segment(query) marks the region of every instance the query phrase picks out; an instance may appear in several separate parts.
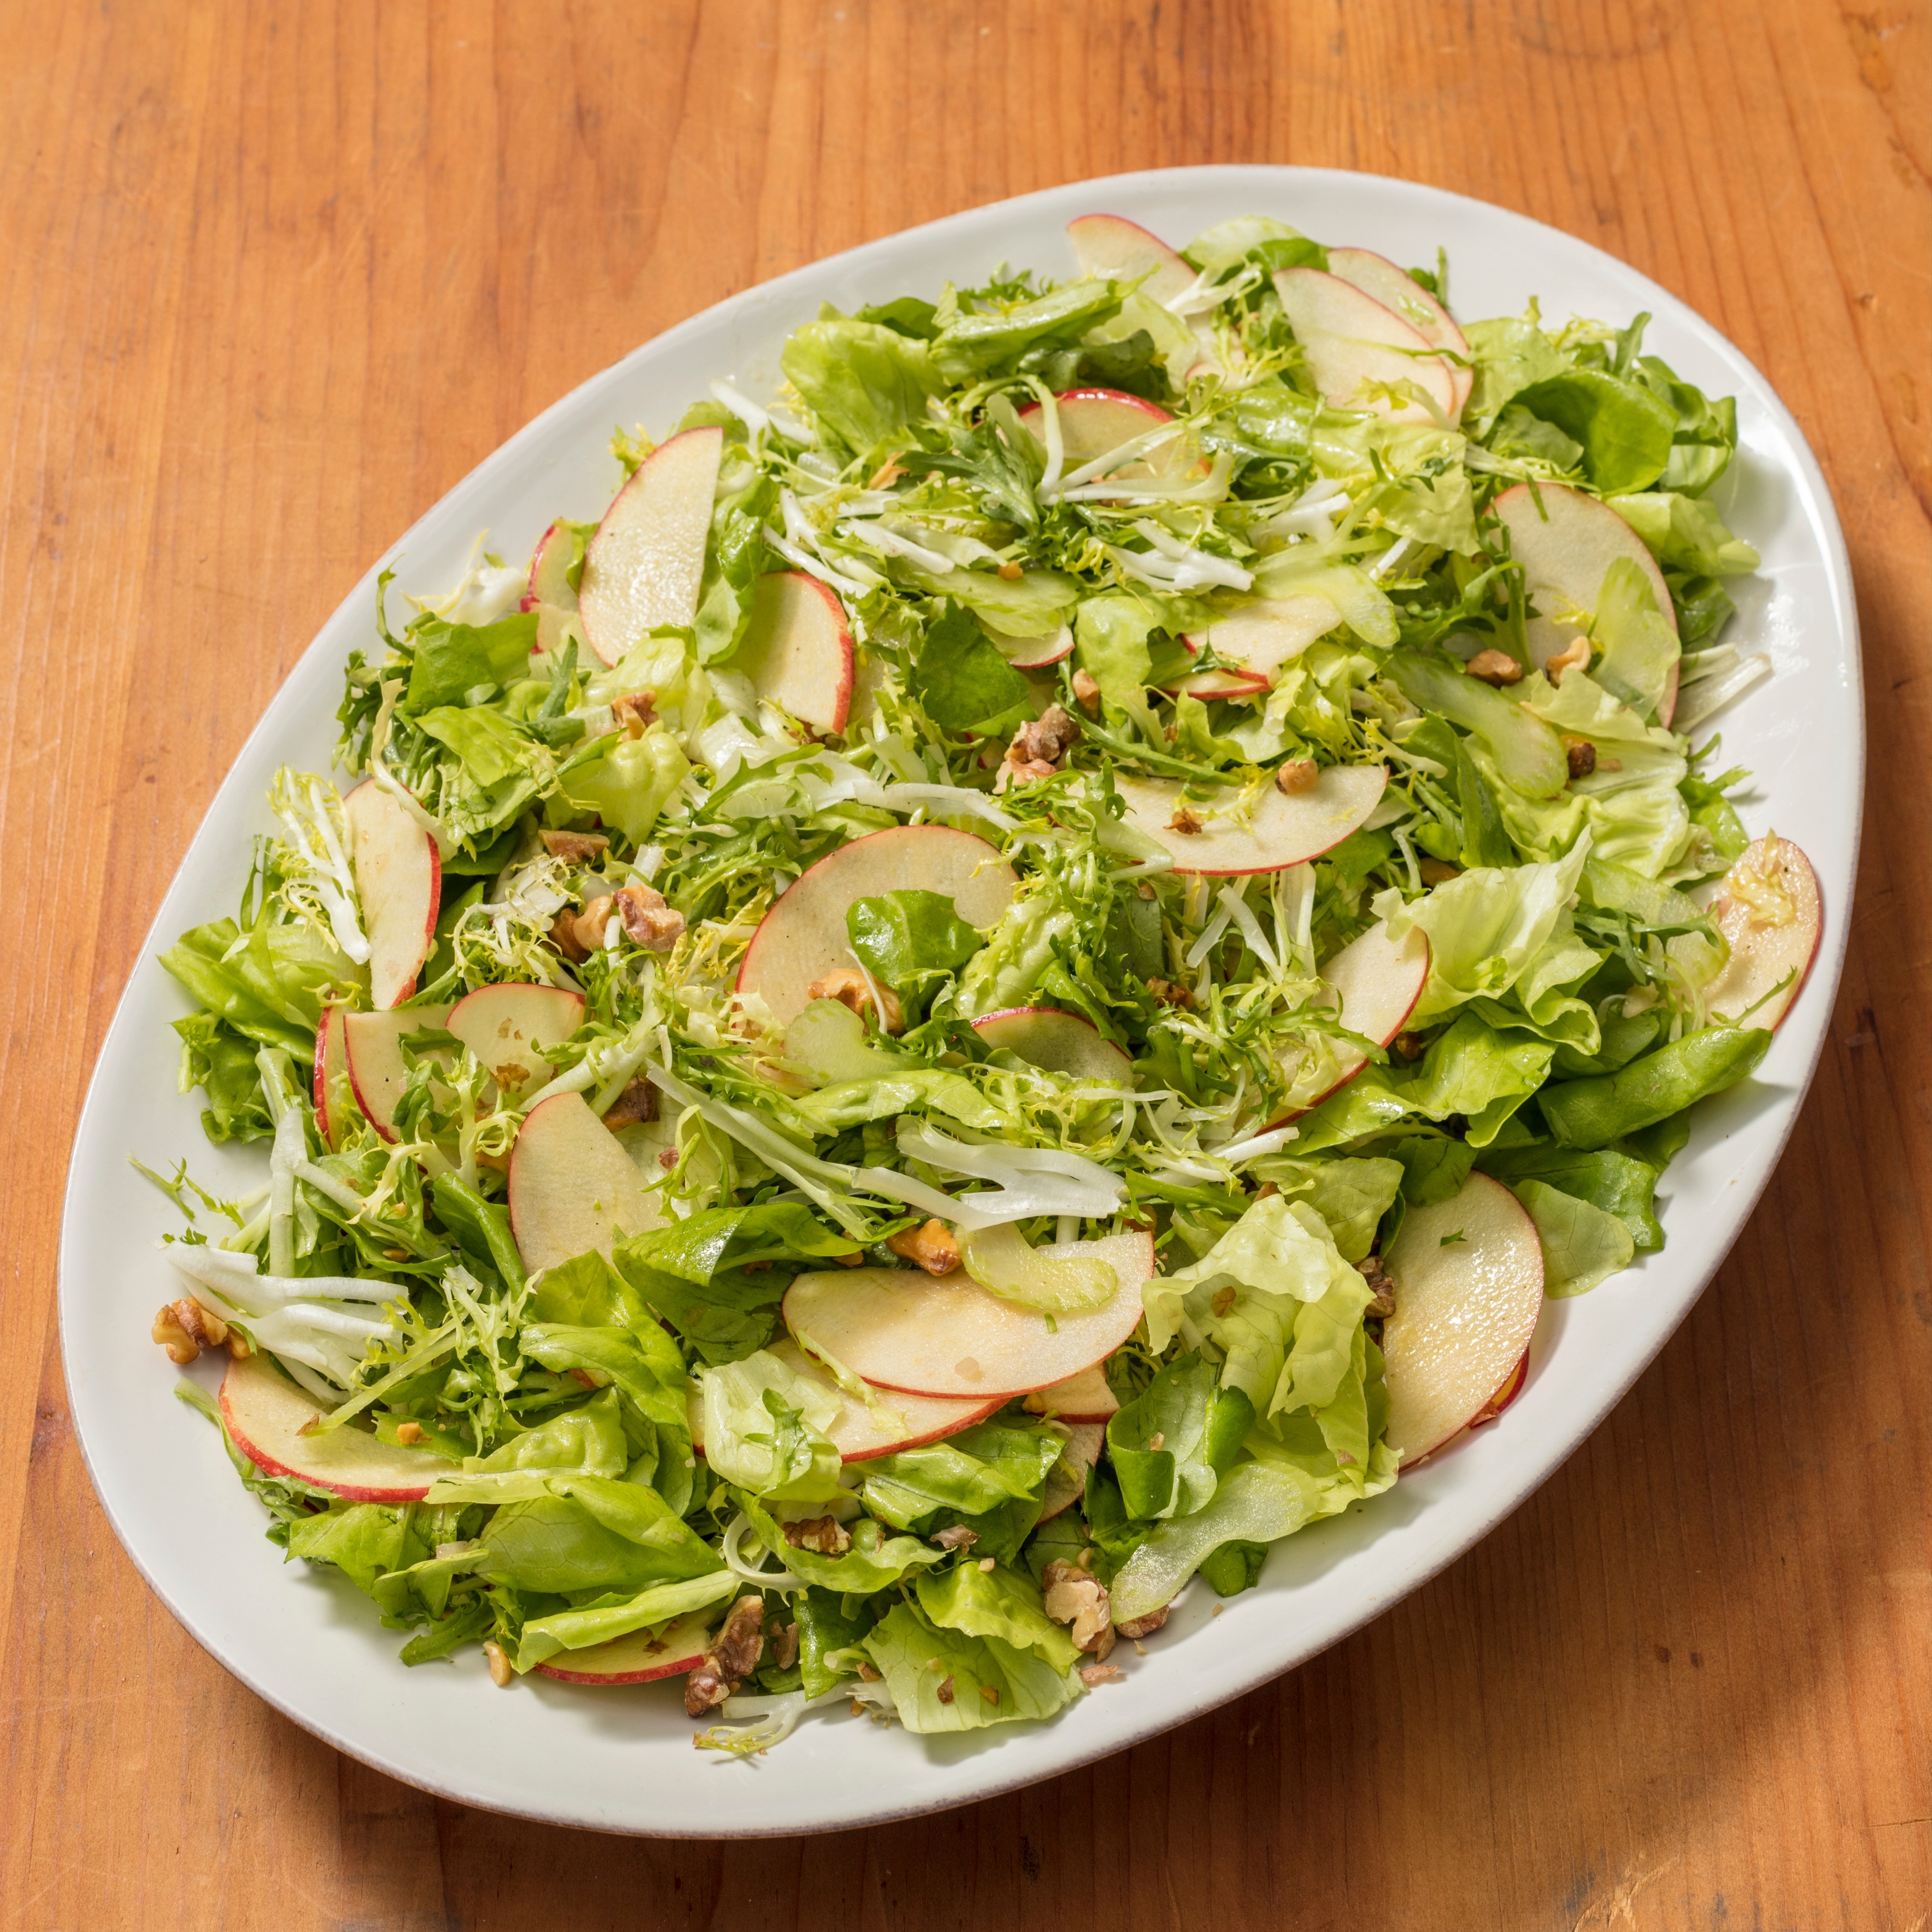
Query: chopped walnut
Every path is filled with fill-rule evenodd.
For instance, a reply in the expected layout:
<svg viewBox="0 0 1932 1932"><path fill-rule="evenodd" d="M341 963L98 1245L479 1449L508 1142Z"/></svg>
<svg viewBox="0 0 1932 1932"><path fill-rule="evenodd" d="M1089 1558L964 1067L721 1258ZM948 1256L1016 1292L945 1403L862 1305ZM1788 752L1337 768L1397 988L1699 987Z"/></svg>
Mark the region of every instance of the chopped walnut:
<svg viewBox="0 0 1932 1932"><path fill-rule="evenodd" d="M1001 1701L1000 1692L995 1687L982 1684L980 1688L980 1694L982 1700L991 1706L998 1706Z"/></svg>
<svg viewBox="0 0 1932 1932"><path fill-rule="evenodd" d="M413 1421L406 1420L398 1424L395 1429L394 1438L399 1444L412 1447L418 1445L426 1439L425 1432L421 1425Z"/></svg>
<svg viewBox="0 0 1932 1932"><path fill-rule="evenodd" d="M1194 1003L1192 992L1184 986L1164 979L1156 977L1149 979L1146 982L1148 992L1162 1004L1179 1008L1191 1007Z"/></svg>
<svg viewBox="0 0 1932 1932"><path fill-rule="evenodd" d="M763 1600L758 1594L747 1593L735 1600L704 1658L688 1678L685 1702L688 1715L700 1718L731 1696L740 1682L757 1667L764 1648Z"/></svg>
<svg viewBox="0 0 1932 1932"><path fill-rule="evenodd" d="M1108 1592L1105 1586L1088 1572L1060 1558L1047 1563L1042 1576L1046 1612L1054 1621L1070 1625L1070 1635L1078 1649L1103 1662L1114 1646L1114 1634L1110 1616Z"/></svg>
<svg viewBox="0 0 1932 1932"><path fill-rule="evenodd" d="M1157 896L1156 889L1150 880L1143 878L1136 882L1136 896L1144 901L1154 901Z"/></svg>
<svg viewBox="0 0 1932 1932"><path fill-rule="evenodd" d="M1394 1313L1396 1306L1394 1282L1383 1270L1379 1255L1373 1252L1355 1264L1372 1292L1372 1298L1364 1312L1368 1318L1385 1318Z"/></svg>
<svg viewBox="0 0 1932 1932"><path fill-rule="evenodd" d="M1444 884L1460 875L1460 868L1448 862L1432 858L1424 858L1419 862L1418 870L1423 884L1431 886Z"/></svg>
<svg viewBox="0 0 1932 1932"><path fill-rule="evenodd" d="M603 1118L604 1125L614 1132L628 1126L656 1120L658 1113L656 1090L646 1078L639 1078L631 1080Z"/></svg>
<svg viewBox="0 0 1932 1932"><path fill-rule="evenodd" d="M1009 559L1003 561L998 566L998 574L1003 580L1008 582L1018 582L1022 580L1024 575L1023 566L1016 560Z"/></svg>
<svg viewBox="0 0 1932 1932"><path fill-rule="evenodd" d="M1096 1664L1080 1666L1078 1673L1084 1684L1091 1689L1101 1684L1120 1680L1124 1675L1120 1666L1108 1664Z"/></svg>
<svg viewBox="0 0 1932 1932"><path fill-rule="evenodd" d="M1071 681L1072 693L1082 710L1091 718L1097 718L1100 710L1101 686L1092 674L1084 669L1075 670Z"/></svg>
<svg viewBox="0 0 1932 1932"><path fill-rule="evenodd" d="M1003 775L1009 783L1032 783L1054 776L1057 767L1046 760L1034 759L1016 761L1009 757L1003 768Z"/></svg>
<svg viewBox="0 0 1932 1932"><path fill-rule="evenodd" d="M611 711L619 728L631 739L641 738L648 726L655 721L654 690L645 689L620 695L612 701Z"/></svg>
<svg viewBox="0 0 1932 1932"><path fill-rule="evenodd" d="M889 987L868 982L865 975L856 968L841 967L832 969L807 988L808 1000L832 999L862 1016L868 1005L874 1005L881 1030L895 1035L904 1030L903 1008L896 993Z"/></svg>
<svg viewBox="0 0 1932 1932"><path fill-rule="evenodd" d="M1588 740L1566 735L1562 739L1569 778L1574 781L1589 776L1597 770L1598 756L1595 746Z"/></svg>
<svg viewBox="0 0 1932 1932"><path fill-rule="evenodd" d="M614 907L629 938L640 947L653 952L669 952L686 929L684 914L668 906L662 894L649 885L635 884L622 888L614 896Z"/></svg>
<svg viewBox="0 0 1932 1932"><path fill-rule="evenodd" d="M1498 688L1515 684L1524 676L1523 667L1516 659L1506 652L1492 648L1480 650L1468 662L1466 668L1469 676Z"/></svg>
<svg viewBox="0 0 1932 1932"><path fill-rule="evenodd" d="M550 929L549 937L567 961L573 964L583 962L590 951L578 938L578 926L580 916L566 909L556 914ZM600 929L597 941L601 945L602 933Z"/></svg>
<svg viewBox="0 0 1932 1932"><path fill-rule="evenodd" d="M859 1268L865 1264L864 1250L854 1250L834 1256L832 1258L840 1265L851 1268Z"/></svg>
<svg viewBox="0 0 1932 1932"><path fill-rule="evenodd" d="M1057 704L1050 706L1039 720L1022 724L1015 734L1005 754L1006 763L1032 776L1049 775L1060 759L1081 735L1079 724L1064 708ZM1047 775L1030 771L1028 768L1043 763L1047 768Z"/></svg>
<svg viewBox="0 0 1932 1932"><path fill-rule="evenodd" d="M152 1339L164 1348L170 1360L183 1366L196 1360L202 1349L230 1346L236 1354L246 1355L247 1343L218 1316L193 1297L184 1297L159 1310L151 1326Z"/></svg>
<svg viewBox="0 0 1932 1932"><path fill-rule="evenodd" d="M603 949L606 932L614 910L612 895L604 894L592 898L575 917L572 929L582 956Z"/></svg>
<svg viewBox="0 0 1932 1932"><path fill-rule="evenodd" d="M1178 805L1171 815L1166 829L1180 835L1190 836L1199 834L1203 829L1203 822L1192 810L1184 805Z"/></svg>
<svg viewBox="0 0 1932 1932"><path fill-rule="evenodd" d="M1277 789L1285 795L1295 796L1312 788L1319 781L1320 770L1316 761L1310 758L1288 760L1276 770L1275 782Z"/></svg>
<svg viewBox="0 0 1932 1932"><path fill-rule="evenodd" d="M1587 670L1592 656L1592 647L1588 638L1580 634L1562 651L1552 656L1544 665L1544 674L1552 686L1560 685L1564 674L1571 669Z"/></svg>
<svg viewBox="0 0 1932 1932"><path fill-rule="evenodd" d="M775 1667L781 1670L790 1669L797 1660L800 1643L800 1632L797 1623L794 1622L778 1626L772 1634L772 1660Z"/></svg>
<svg viewBox="0 0 1932 1932"><path fill-rule="evenodd" d="M510 1659L500 1644L493 1640L485 1642L482 1647L492 1682L498 1688L507 1688L512 1681L513 1670Z"/></svg>
<svg viewBox="0 0 1932 1932"><path fill-rule="evenodd" d="M834 1558L843 1556L851 1548L851 1537L842 1523L829 1514L815 1518L786 1523L782 1527L784 1539L790 1546Z"/></svg>
<svg viewBox="0 0 1932 1932"><path fill-rule="evenodd" d="M935 1694L940 1703L951 1705L955 1700L954 1678L949 1673L937 1687Z"/></svg>
<svg viewBox="0 0 1932 1932"><path fill-rule="evenodd" d="M977 1533L963 1525L953 1525L936 1532L931 1539L933 1544L944 1549L963 1550L969 1548L979 1540Z"/></svg>
<svg viewBox="0 0 1932 1932"><path fill-rule="evenodd" d="M675 1170L679 1163L679 1154L674 1148L666 1148L660 1150L658 1156L658 1162L662 1169L668 1172Z"/></svg>
<svg viewBox="0 0 1932 1932"><path fill-rule="evenodd" d="M1404 1031L1398 1035L1393 1043L1394 1050L1401 1059L1412 1064L1421 1059L1426 1051L1426 1044L1420 1034L1412 1031Z"/></svg>
<svg viewBox="0 0 1932 1932"><path fill-rule="evenodd" d="M1210 1305L1211 1311L1216 1318L1224 1318L1231 1313L1238 1298L1237 1288L1232 1284L1226 1284L1217 1290L1211 1299Z"/></svg>
<svg viewBox="0 0 1932 1932"><path fill-rule="evenodd" d="M547 854L574 864L584 864L599 857L608 850L610 841L606 835L562 830L545 830L539 835Z"/></svg>
<svg viewBox="0 0 1932 1932"><path fill-rule="evenodd" d="M937 1277L950 1274L959 1267L962 1256L956 1239L940 1221L932 1218L917 1228L905 1230L889 1238L886 1244L891 1251Z"/></svg>
<svg viewBox="0 0 1932 1932"><path fill-rule="evenodd" d="M1118 1634L1130 1640L1138 1640L1160 1630L1168 1618L1170 1606L1164 1605L1141 1617L1129 1620L1115 1627Z"/></svg>

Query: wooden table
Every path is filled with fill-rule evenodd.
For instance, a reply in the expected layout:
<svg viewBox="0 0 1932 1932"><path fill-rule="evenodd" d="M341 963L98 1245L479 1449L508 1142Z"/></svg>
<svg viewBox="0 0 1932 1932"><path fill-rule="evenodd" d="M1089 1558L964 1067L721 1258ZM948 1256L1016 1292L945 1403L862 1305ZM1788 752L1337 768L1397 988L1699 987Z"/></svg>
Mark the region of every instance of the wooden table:
<svg viewBox="0 0 1932 1932"><path fill-rule="evenodd" d="M0 1912L20 1928L1038 1927L1924 1928L1928 1922L1928 909L1932 54L1924 4L1557 0L758 4L26 4L8 0L0 139L4 495L4 1024L0 1579L7 1750ZM53 1312L55 1230L71 1127L104 1026L168 877L242 737L325 615L392 537L532 413L641 339L746 284L849 244L1017 191L1122 169L1213 160L1298 161L1407 176L1502 202L1592 239L1673 288L1746 349L1797 412L1836 490L1858 578L1872 708L1865 842L1850 960L1819 1078L1774 1187L1709 1293L1639 1387L1571 1463L1478 1551L1368 1630L1272 1687L1114 1760L1012 1797L874 1833L736 1846L625 1841L521 1825L434 1800L335 1755L232 1682L149 1597L98 1510L68 1426Z"/></svg>

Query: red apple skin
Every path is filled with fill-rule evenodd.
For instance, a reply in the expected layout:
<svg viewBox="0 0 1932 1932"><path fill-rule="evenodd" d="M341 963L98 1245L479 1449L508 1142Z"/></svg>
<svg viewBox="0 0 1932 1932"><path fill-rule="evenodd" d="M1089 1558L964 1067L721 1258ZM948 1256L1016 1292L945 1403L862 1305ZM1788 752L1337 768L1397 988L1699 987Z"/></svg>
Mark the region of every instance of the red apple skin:
<svg viewBox="0 0 1932 1932"><path fill-rule="evenodd" d="M1526 1348L1510 1376L1485 1407L1471 1419L1469 1428L1498 1419L1518 1398L1526 1382L1529 1350Z"/></svg>
<svg viewBox="0 0 1932 1932"><path fill-rule="evenodd" d="M680 1656L667 1663L638 1671L614 1674L574 1672L550 1659L534 1666L538 1675L561 1682L591 1687L616 1686L640 1684L691 1673L703 1661L704 1653L702 1648L692 1654Z"/></svg>
<svg viewBox="0 0 1932 1932"><path fill-rule="evenodd" d="M238 1365L232 1363L220 1390L219 1403L225 1426L237 1448L264 1474L325 1489L347 1501L393 1504L421 1500L432 1484L406 1486L368 1486L330 1480L292 1466L263 1450L249 1436L231 1399L231 1383Z"/></svg>
<svg viewBox="0 0 1932 1932"><path fill-rule="evenodd" d="M860 1463L939 1442L991 1418L1011 1398L996 1396L976 1412L955 1424L863 1451L841 1456L842 1462L847 1464ZM890 1407L891 1392L880 1389L881 1397Z"/></svg>
<svg viewBox="0 0 1932 1932"><path fill-rule="evenodd" d="M1063 637L1054 644L1046 655L1033 657L1022 657L1001 652L1012 668L1022 671L1044 669L1063 661L1072 654L1076 645L1070 627L1063 626Z"/></svg>
<svg viewBox="0 0 1932 1932"><path fill-rule="evenodd" d="M760 584L761 594L768 585L775 594L782 588L791 596L814 598L823 608L823 614L832 626L830 639L836 654L837 665L830 704L808 715L791 704L785 707L803 722L824 735L842 734L849 717L856 674L856 654L849 622L842 603L830 586L806 572L788 571L770 573ZM770 692L754 674L751 680L761 696L772 695L782 704L789 694L782 676Z"/></svg>
<svg viewBox="0 0 1932 1932"><path fill-rule="evenodd" d="M1359 1076L1369 1063L1365 1060L1346 1072L1303 1108L1289 1111L1268 1124L1270 1129L1292 1123L1310 1112ZM1395 1025L1376 1043L1386 1048L1400 1035L1426 988L1428 972L1426 953L1424 973L1413 998Z"/></svg>
<svg viewBox="0 0 1932 1932"><path fill-rule="evenodd" d="M312 1099L318 1128L326 1144L334 1146L336 1130L330 1121L328 1101L328 1066L332 1031L336 1022L337 1009L326 1006L322 1010L318 1023L316 1042L312 1065Z"/></svg>

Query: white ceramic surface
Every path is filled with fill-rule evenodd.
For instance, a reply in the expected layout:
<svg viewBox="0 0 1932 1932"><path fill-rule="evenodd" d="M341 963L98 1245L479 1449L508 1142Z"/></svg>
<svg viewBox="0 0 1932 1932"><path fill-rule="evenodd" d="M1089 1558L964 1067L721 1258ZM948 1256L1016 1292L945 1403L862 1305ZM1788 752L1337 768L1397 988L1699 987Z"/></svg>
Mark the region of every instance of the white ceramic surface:
<svg viewBox="0 0 1932 1932"><path fill-rule="evenodd" d="M1856 621L1846 551L1825 482L1796 424L1747 358L1679 300L1602 252L1522 217L1444 192L1366 175L1232 166L1128 176L1036 194L871 244L745 292L648 344L556 404L482 464L385 556L405 590L436 590L455 580L479 530L506 556L523 557L553 516L596 517L614 488L609 426L640 421L658 434L717 376L766 394L784 335L828 298L843 308L980 279L1000 261L1071 273L1064 223L1096 209L1128 214L1176 244L1226 215L1265 212L1331 242L1364 244L1407 263L1449 251L1453 307L1462 319L1520 313L1534 294L1548 316L1654 315L1646 345L1710 392L1737 395L1742 448L1720 506L1765 559L1726 638L1771 652L1778 674L1720 716L1724 758L1756 772L1742 808L1754 833L1774 826L1809 853L1824 888L1827 933L1809 982L1756 1079L1708 1106L1663 1190L1668 1246L1585 1298L1550 1306L1538 1334L1526 1390L1502 1420L1375 1502L1276 1546L1259 1588L1231 1600L1208 1633L1212 1598L1198 1588L1120 1683L1090 1694L1056 1721L931 1742L848 1714L817 1718L755 1765L694 1753L675 1687L580 1689L532 1676L506 1692L492 1688L479 1656L406 1670L368 1600L332 1572L282 1563L208 1425L171 1396L173 1375L146 1330L176 1280L155 1244L175 1221L167 1202L128 1168L130 1149L159 1167L184 1155L207 1182L238 1190L260 1178L262 1151L211 1149L198 1129L199 1096L176 1096L174 1018L188 1004L152 958L180 929L231 911L278 764L326 768L346 655L371 643L374 570L328 622L246 744L184 860L104 1046L74 1148L62 1240L60 1306L73 1419L112 1524L145 1576L195 1638L246 1683L311 1732L394 1775L464 1802L596 1829L686 1836L792 1833L856 1825L960 1804L1068 1769L1192 1717L1301 1662L1382 1612L1464 1552L1524 1499L1580 1443L1653 1358L1726 1252L1773 1171L1821 1048L1844 950L1858 829L1864 745Z"/></svg>

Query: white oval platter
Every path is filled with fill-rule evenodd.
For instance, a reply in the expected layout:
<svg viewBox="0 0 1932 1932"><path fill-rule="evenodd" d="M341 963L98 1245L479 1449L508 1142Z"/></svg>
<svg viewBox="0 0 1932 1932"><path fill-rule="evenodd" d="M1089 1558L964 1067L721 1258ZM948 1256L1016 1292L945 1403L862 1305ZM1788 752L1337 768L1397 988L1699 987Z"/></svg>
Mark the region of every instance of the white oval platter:
<svg viewBox="0 0 1932 1932"><path fill-rule="evenodd" d="M1763 557L1726 638L1770 654L1777 674L1720 716L1724 758L1756 775L1740 805L1754 835L1774 826L1810 854L1823 886L1828 929L1809 982L1756 1079L1708 1105L1664 1188L1667 1247L1581 1299L1551 1304L1538 1331L1526 1389L1504 1418L1378 1500L1276 1546L1259 1588L1228 1601L1209 1631L1212 1597L1196 1588L1121 1682L1090 1694L1056 1721L930 1741L852 1715L817 1719L754 1764L697 1754L674 1686L598 1690L532 1678L499 1692L478 1656L407 1670L368 1601L334 1573L280 1562L258 1505L236 1484L215 1431L171 1395L172 1373L146 1333L175 1276L156 1248L172 1210L126 1164L130 1150L158 1167L187 1156L200 1178L240 1190L258 1178L260 1152L212 1149L199 1130L199 1097L176 1096L174 1018L187 1002L153 958L181 929L231 911L278 764L327 769L344 661L371 641L375 570L330 617L246 743L182 864L107 1036L80 1120L61 1244L60 1311L73 1418L87 1464L112 1524L146 1580L196 1639L247 1684L311 1732L388 1773L461 1802L602 1831L703 1837L796 1833L879 1822L979 1798L1076 1767L1193 1717L1295 1666L1380 1614L1461 1555L1522 1502L1582 1441L1652 1360L1726 1253L1775 1168L1823 1042L1848 933L1864 765L1860 666L1850 566L1826 482L1797 424L1746 357L1680 300L1595 248L1520 215L1435 189L1366 175L1294 168L1226 166L1136 174L1060 188L960 214L860 248L750 290L673 328L568 395L484 461L382 559L406 590L440 590L459 577L480 531L508 558L523 558L554 516L597 517L614 488L610 428L640 422L660 435L716 377L768 394L784 334L827 299L844 308L981 279L1000 262L1072 273L1064 224L1095 210L1126 214L1175 244L1231 214L1269 213L1328 242L1366 245L1406 264L1449 254L1452 306L1463 319L1520 314L1535 296L1547 316L1654 317L1646 344L1709 392L1737 396L1741 457L1719 488L1719 508Z"/></svg>

